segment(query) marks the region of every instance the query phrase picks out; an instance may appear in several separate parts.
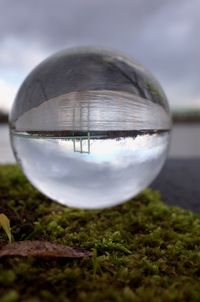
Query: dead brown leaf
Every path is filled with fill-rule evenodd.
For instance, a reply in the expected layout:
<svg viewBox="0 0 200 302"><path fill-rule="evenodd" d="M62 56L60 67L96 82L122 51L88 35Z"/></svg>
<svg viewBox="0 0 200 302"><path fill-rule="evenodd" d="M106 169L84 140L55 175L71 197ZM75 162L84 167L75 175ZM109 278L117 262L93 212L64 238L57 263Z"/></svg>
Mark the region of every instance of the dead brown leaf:
<svg viewBox="0 0 200 302"><path fill-rule="evenodd" d="M0 257L13 256L19 256L26 257L30 256L41 257L45 257L66 258L81 258L88 257L92 255L89 251L82 249L78 249L66 246L59 244L53 243L46 241L21 241L9 244L8 244L4 246L0 249Z"/></svg>

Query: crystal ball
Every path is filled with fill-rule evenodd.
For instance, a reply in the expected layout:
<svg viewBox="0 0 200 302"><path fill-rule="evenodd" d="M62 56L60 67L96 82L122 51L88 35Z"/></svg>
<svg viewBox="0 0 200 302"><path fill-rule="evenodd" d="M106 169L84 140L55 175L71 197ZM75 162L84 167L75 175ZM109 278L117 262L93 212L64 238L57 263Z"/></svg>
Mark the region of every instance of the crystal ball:
<svg viewBox="0 0 200 302"><path fill-rule="evenodd" d="M50 198L65 205L78 208L105 208L119 204L129 199L137 194L150 184L160 171L165 161L168 149L171 124L171 116L166 96L159 83L150 72L135 60L123 54L105 49L93 48L75 48L62 51L51 56L38 65L27 77L21 86L16 96L10 116L10 132L12 145L16 159L29 180L37 189Z"/></svg>

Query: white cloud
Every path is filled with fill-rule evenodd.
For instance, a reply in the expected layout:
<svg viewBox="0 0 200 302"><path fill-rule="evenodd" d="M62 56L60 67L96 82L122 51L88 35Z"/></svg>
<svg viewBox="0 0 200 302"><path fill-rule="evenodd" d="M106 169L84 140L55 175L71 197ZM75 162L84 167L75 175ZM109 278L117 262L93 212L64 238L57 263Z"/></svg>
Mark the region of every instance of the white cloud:
<svg viewBox="0 0 200 302"><path fill-rule="evenodd" d="M0 55L0 110L9 111L11 107L14 100L15 95L22 81L33 68L47 57L50 54L34 43L29 43L28 48L23 41L19 41L13 37L9 37L0 42L0 46L1 50Z"/></svg>
<svg viewBox="0 0 200 302"><path fill-rule="evenodd" d="M12 104L14 100L15 95L17 90L17 86L16 86L5 81L1 79L0 80L0 108L3 110L8 111L10 109Z"/></svg>

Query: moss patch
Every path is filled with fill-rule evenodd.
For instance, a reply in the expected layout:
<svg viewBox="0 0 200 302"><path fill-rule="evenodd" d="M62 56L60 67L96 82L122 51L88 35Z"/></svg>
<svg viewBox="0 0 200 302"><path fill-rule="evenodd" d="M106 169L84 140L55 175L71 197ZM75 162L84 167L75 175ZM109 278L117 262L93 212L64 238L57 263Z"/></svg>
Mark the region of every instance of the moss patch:
<svg viewBox="0 0 200 302"><path fill-rule="evenodd" d="M133 301L137 302L200 301L200 217L188 211L175 207L169 207L161 202L159 193L148 189L131 201L124 204L107 210L93 211L76 210L61 206L43 196L31 186L16 166L0 166L0 210L10 218L12 231L15 241L28 239L47 240L64 244L74 247L81 247L93 251L93 257L88 259L76 260L37 259L33 258L24 259L19 257L0 259L0 302L38 302L97 301ZM0 229L0 244L7 242L6 236Z"/></svg>

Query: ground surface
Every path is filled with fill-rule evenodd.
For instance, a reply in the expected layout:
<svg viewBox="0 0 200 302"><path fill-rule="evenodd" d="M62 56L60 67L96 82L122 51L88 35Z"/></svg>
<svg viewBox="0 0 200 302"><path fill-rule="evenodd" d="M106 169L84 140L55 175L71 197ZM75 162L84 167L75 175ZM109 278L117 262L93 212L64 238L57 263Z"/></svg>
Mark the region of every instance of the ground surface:
<svg viewBox="0 0 200 302"><path fill-rule="evenodd" d="M150 302L191 301L200 302L200 216L179 208L168 206L161 202L159 194L151 190L147 190L135 199L120 206L102 211L88 211L69 209L50 201L39 193L29 184L16 166L0 166L0 211L6 214L11 220L12 232L15 241L24 240L47 240L60 243L74 247L81 247L93 252L93 257L80 260L68 260L25 258L1 258L0 263L0 302L36 302L55 301L59 302L74 301L121 301ZM0 234L0 245L7 243L7 238L1 229Z"/></svg>
<svg viewBox="0 0 200 302"><path fill-rule="evenodd" d="M196 212L200 212L200 156L199 158L181 159L168 159L163 169L154 182L151 187L161 192L163 198L168 204L173 205L177 205Z"/></svg>

